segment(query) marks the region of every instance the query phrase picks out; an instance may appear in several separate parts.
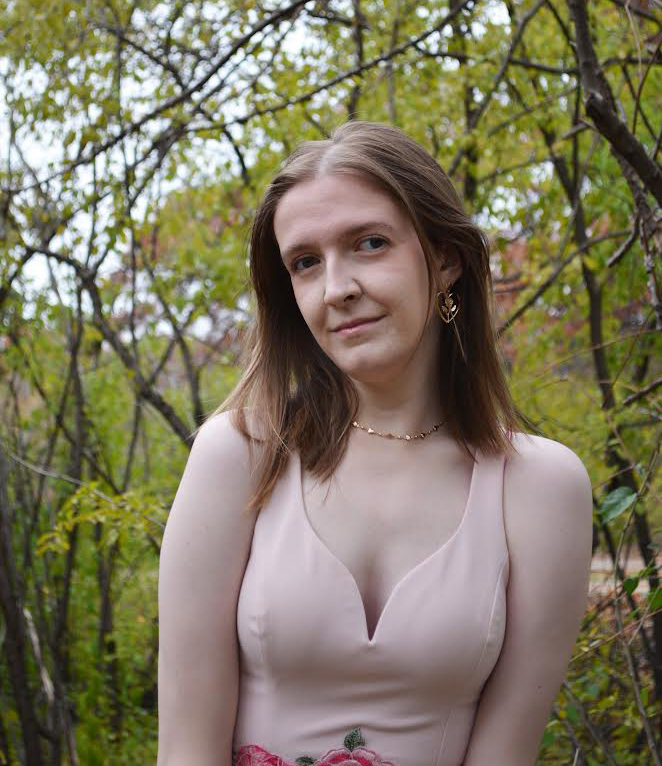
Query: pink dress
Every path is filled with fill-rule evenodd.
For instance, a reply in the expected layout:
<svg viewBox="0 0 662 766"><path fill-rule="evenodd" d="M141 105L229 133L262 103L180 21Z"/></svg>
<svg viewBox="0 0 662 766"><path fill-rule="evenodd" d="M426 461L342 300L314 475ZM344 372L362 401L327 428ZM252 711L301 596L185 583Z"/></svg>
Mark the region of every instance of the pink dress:
<svg viewBox="0 0 662 766"><path fill-rule="evenodd" d="M363 766L462 766L481 690L500 654L506 624L506 590L509 568L502 507L504 456L483 456L479 450L472 476L468 500L460 525L448 541L412 569L395 586L382 612L372 638L368 637L363 603L353 575L316 535L306 515L303 498L301 464L298 453L291 453L285 473L256 520L251 550L239 596L237 622L240 651L239 698L233 745L236 766L295 764L301 766L336 764Z"/></svg>

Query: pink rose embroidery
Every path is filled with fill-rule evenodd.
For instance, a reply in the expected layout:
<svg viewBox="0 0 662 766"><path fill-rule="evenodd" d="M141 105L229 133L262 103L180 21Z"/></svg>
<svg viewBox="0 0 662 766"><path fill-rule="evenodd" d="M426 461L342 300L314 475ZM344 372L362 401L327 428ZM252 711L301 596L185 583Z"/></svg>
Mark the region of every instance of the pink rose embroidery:
<svg viewBox="0 0 662 766"><path fill-rule="evenodd" d="M272 754L255 744L243 746L233 753L233 766L396 766L392 763L384 760L375 752L366 748L360 729L357 727L348 733L344 738L343 747L330 750L324 755L317 759L310 756L303 756L296 758L296 764L289 764L278 756Z"/></svg>
<svg viewBox="0 0 662 766"><path fill-rule="evenodd" d="M257 745L242 746L236 753L233 760L234 766L292 766L277 756L270 753Z"/></svg>
<svg viewBox="0 0 662 766"><path fill-rule="evenodd" d="M384 760L375 752L364 747L358 747L350 751L346 748L331 750L315 762L314 766L393 766L393 764Z"/></svg>

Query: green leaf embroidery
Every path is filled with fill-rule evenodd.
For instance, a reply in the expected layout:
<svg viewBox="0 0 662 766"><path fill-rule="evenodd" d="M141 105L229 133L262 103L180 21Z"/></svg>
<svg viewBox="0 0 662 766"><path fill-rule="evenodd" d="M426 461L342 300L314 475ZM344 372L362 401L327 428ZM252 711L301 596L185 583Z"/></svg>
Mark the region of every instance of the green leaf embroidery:
<svg viewBox="0 0 662 766"><path fill-rule="evenodd" d="M351 751L360 746L364 746L365 742L361 734L360 728L357 727L351 731L345 736L344 743L344 747L351 752Z"/></svg>
<svg viewBox="0 0 662 766"><path fill-rule="evenodd" d="M316 761L312 758L307 756L303 756L295 759L296 764L299 766L311 766Z"/></svg>

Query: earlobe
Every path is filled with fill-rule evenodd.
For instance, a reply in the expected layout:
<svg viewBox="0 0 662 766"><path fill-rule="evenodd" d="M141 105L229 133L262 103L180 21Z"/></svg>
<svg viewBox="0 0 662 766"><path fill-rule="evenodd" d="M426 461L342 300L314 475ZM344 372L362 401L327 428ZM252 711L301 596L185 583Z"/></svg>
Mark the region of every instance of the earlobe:
<svg viewBox="0 0 662 766"><path fill-rule="evenodd" d="M444 254L440 268L437 274L437 290L444 290L453 285L459 278L462 274L462 265L459 258L454 255Z"/></svg>

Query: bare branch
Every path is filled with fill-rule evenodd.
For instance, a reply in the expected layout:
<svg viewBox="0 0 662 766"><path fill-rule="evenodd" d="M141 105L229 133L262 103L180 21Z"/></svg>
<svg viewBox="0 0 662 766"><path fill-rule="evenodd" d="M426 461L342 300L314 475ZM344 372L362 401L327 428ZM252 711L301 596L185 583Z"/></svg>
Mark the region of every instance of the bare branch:
<svg viewBox="0 0 662 766"><path fill-rule="evenodd" d="M39 475L65 482L81 487L85 487L88 483L75 478L66 474L43 468L23 459L11 452L6 453L16 462L27 468L31 471ZM110 506L120 509L120 507L113 498L94 487L89 487L90 492L101 499ZM147 515L140 512L140 516L154 524L158 527L164 528L164 523Z"/></svg>
<svg viewBox="0 0 662 766"><path fill-rule="evenodd" d="M639 234L638 220L637 220L632 231L627 239L611 257L607 263L605 268L609 269L616 265L627 253Z"/></svg>
<svg viewBox="0 0 662 766"><path fill-rule="evenodd" d="M656 390L662 385L662 378L658 378L649 384L649 385L624 399L621 404L623 408L635 403Z"/></svg>
<svg viewBox="0 0 662 766"><path fill-rule="evenodd" d="M40 253L72 267L86 289L92 302L94 313L95 323L105 339L115 351L124 365L132 374L132 382L139 395L151 404L165 419L186 446L190 448L191 431L180 418L175 411L154 387L149 384L142 374L135 359L121 341L118 334L112 329L104 315L102 300L97 286L94 280L95 271L84 267L73 258L44 247L26 246L27 251Z"/></svg>
<svg viewBox="0 0 662 766"><path fill-rule="evenodd" d="M376 57L367 62L363 66L341 73L309 91L303 94L281 102L273 106L253 109L242 116L225 121L206 125L190 125L185 128L186 133L194 133L216 129L220 129L235 124L245 124L254 118L270 114L275 114L292 106L306 103L321 93L344 81L384 63L414 47L418 43L447 26L454 17L464 8L472 5L476 0L465 0L451 12L446 15L442 21L421 35L410 40L385 54Z"/></svg>
<svg viewBox="0 0 662 766"><path fill-rule="evenodd" d="M648 155L647 151L630 131L619 115L611 89L599 65L590 34L586 3L582 0L567 0L576 33L576 47L584 93L584 100L586 111L593 121L599 131L609 142L612 147L635 171L647 190L653 194L659 205L662 205L662 169Z"/></svg>
<svg viewBox="0 0 662 766"><path fill-rule="evenodd" d="M640 6L636 6L629 0L608 0L618 6L625 9L629 12L654 23L659 27L662 27L662 24L659 18L650 13Z"/></svg>
<svg viewBox="0 0 662 766"><path fill-rule="evenodd" d="M311 0L297 0L293 3L275 12L270 16L256 24L246 33L234 41L229 51L222 56L204 75L183 91L156 107L137 121L127 126L110 139L93 147L90 152L81 156L64 168L43 180L44 183L83 164L87 164L96 157L114 146L128 136L138 131L145 125L169 110L183 103L195 93L201 90L211 79L253 36L293 14ZM19 190L21 191L31 188L34 184Z"/></svg>
<svg viewBox="0 0 662 766"><path fill-rule="evenodd" d="M477 109L472 112L471 118L465 129L465 134L469 133L473 130L484 113L499 85L506 73L510 60L522 37L526 27L533 17L537 14L541 7L545 4L546 0L538 0L531 10L523 16L512 39L507 53L498 72L493 81L489 91L485 95L482 100ZM456 154L449 166L448 175L453 176L462 158L466 152L466 148L461 148Z"/></svg>

